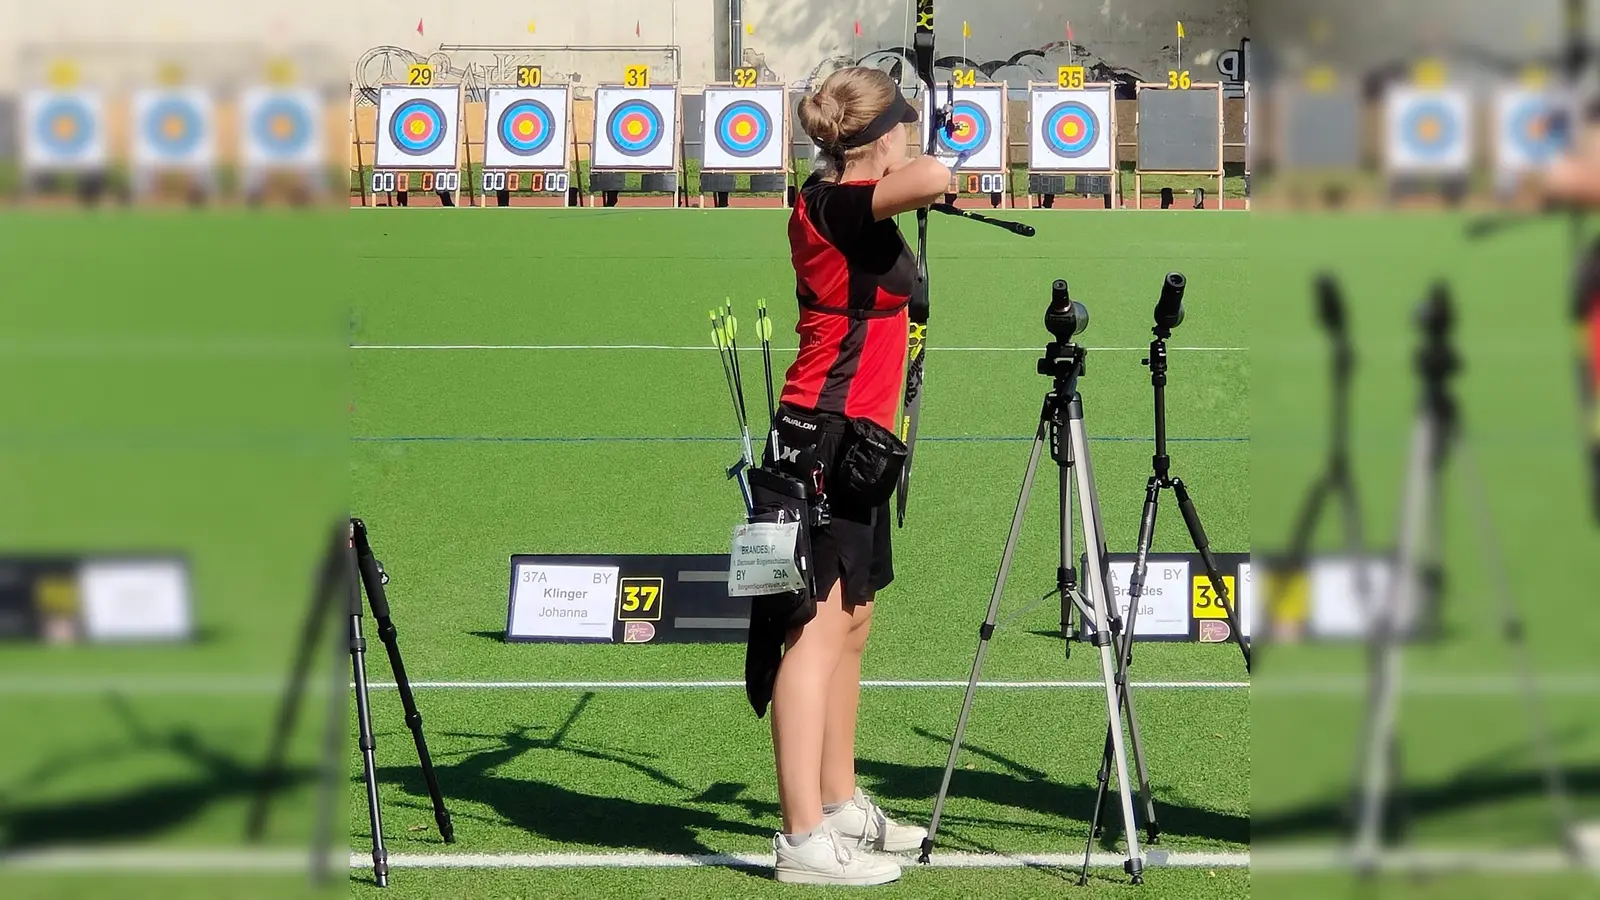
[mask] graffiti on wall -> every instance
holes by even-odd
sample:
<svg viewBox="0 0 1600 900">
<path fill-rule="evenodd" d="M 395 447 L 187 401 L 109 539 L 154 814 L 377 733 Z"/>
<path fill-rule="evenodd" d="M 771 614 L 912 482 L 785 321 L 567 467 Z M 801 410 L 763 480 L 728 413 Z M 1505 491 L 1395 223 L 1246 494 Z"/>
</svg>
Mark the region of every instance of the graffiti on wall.
<svg viewBox="0 0 1600 900">
<path fill-rule="evenodd" d="M 1008 58 L 979 61 L 961 55 L 943 56 L 935 61 L 936 81 L 949 80 L 954 69 L 974 69 L 981 73 L 981 79 L 993 83 L 1003 82 L 1013 89 L 1025 89 L 1030 82 L 1056 82 L 1058 68 L 1067 65 L 1085 66 L 1087 81 L 1116 84 L 1116 97 L 1130 100 L 1135 96 L 1135 86 L 1144 79 L 1137 70 L 1108 63 L 1103 59 L 1089 63 L 1093 53 L 1082 45 L 1061 41 L 1018 51 Z M 838 69 L 860 66 L 878 68 L 893 77 L 908 95 L 915 96 L 922 86 L 916 75 L 913 49 L 906 47 L 891 47 L 872 51 L 860 57 L 836 56 L 825 59 L 812 70 L 807 83 L 814 85 Z"/>
</svg>

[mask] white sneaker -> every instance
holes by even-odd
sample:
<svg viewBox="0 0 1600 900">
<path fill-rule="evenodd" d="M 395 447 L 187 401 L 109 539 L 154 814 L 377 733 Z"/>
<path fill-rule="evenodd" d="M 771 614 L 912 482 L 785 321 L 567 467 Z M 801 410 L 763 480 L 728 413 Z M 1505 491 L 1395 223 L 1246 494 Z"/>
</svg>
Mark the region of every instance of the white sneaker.
<svg viewBox="0 0 1600 900">
<path fill-rule="evenodd" d="M 886 816 L 873 801 L 858 788 L 851 799 L 845 802 L 838 812 L 824 818 L 824 824 L 837 831 L 842 839 L 858 847 L 885 852 L 903 852 L 918 849 L 927 835 L 926 829 L 919 826 L 899 824 Z"/>
<path fill-rule="evenodd" d="M 901 877 L 901 868 L 895 860 L 885 857 L 854 853 L 840 836 L 824 824 L 798 847 L 791 846 L 782 833 L 774 835 L 773 844 L 776 860 L 775 881 L 792 884 L 875 885 L 893 882 Z"/>
</svg>

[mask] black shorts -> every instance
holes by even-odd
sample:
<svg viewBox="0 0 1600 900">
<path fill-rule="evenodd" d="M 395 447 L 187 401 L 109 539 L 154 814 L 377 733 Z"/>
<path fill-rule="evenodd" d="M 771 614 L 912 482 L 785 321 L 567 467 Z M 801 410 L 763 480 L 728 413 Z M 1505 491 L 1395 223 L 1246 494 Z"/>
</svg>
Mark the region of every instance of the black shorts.
<svg viewBox="0 0 1600 900">
<path fill-rule="evenodd" d="M 842 596 L 847 604 L 865 603 L 893 581 L 890 503 L 885 502 L 874 507 L 853 505 L 850 496 L 835 488 L 827 488 L 831 521 L 828 525 L 812 528 L 810 533 L 815 579 L 815 597 L 825 601 L 838 581 L 843 583 Z M 779 412 L 817 425 L 812 439 L 829 475 L 837 470 L 845 419 L 829 414 L 795 408 L 783 403 Z M 798 444 L 805 432 L 791 432 L 787 437 Z M 789 473 L 802 478 L 802 473 L 796 471 Z"/>
</svg>

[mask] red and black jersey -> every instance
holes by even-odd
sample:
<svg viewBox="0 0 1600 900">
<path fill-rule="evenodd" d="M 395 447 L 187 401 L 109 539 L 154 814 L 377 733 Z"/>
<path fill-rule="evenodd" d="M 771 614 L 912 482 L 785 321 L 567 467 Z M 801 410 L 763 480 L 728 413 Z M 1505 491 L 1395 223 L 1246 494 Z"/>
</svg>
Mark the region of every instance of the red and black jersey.
<svg viewBox="0 0 1600 900">
<path fill-rule="evenodd" d="M 893 220 L 876 221 L 871 208 L 876 182 L 831 183 L 814 174 L 799 191 L 788 229 L 792 257 L 797 279 L 799 355 L 787 374 L 781 400 L 793 406 L 871 420 L 891 431 L 895 429 L 907 352 L 908 304 L 916 273 L 914 257 Z"/>
</svg>

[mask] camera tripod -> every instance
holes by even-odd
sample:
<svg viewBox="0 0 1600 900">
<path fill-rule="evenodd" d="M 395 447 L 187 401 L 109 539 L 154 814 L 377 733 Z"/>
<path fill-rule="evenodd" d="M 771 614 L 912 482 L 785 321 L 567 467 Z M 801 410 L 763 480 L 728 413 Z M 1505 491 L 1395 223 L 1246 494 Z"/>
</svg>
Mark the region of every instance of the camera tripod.
<svg viewBox="0 0 1600 900">
<path fill-rule="evenodd" d="M 1369 633 L 1369 697 L 1358 755 L 1357 814 L 1354 837 L 1355 863 L 1364 872 L 1375 870 L 1394 784 L 1398 783 L 1399 745 L 1396 729 L 1402 667 L 1402 630 L 1420 604 L 1442 587 L 1442 470 L 1453 450 L 1460 457 L 1479 530 L 1480 552 L 1494 592 L 1501 601 L 1501 631 L 1511 646 L 1555 824 L 1564 850 L 1581 865 L 1585 855 L 1551 730 L 1536 681 L 1518 604 L 1512 591 L 1490 517 L 1482 479 L 1471 445 L 1463 439 L 1451 382 L 1461 366 L 1452 341 L 1454 310 L 1448 286 L 1439 282 L 1421 306 L 1417 320 L 1423 335 L 1414 362 L 1422 387 L 1412 438 L 1400 514 L 1397 569 L 1375 612 Z"/>
<path fill-rule="evenodd" d="M 1090 632 L 1088 639 L 1099 650 L 1108 714 L 1108 749 L 1116 764 L 1127 848 L 1124 870 L 1135 884 L 1142 883 L 1143 860 L 1140 851 L 1118 704 L 1122 675 L 1112 655 L 1114 608 L 1108 595 L 1106 547 L 1099 503 L 1094 481 L 1078 383 L 1085 371 L 1086 349 L 1071 342 L 1088 325 L 1088 313 L 1081 303 L 1071 302 L 1066 281 L 1055 281 L 1045 323 L 1054 338 L 1037 364 L 1038 373 L 1054 379 L 1045 400 L 995 585 L 980 632 L 980 640 L 919 861 L 928 864 L 988 647 L 1022 527 L 1038 467 L 1046 444 L 1058 469 L 1060 542 L 1058 581 L 1081 611 Z M 1074 479 L 1078 490 L 1078 511 L 1084 532 L 1086 602 L 1071 582 L 1073 543 L 1072 505 Z M 1149 794 L 1135 728 L 1133 738 L 1143 792 Z"/>
<path fill-rule="evenodd" d="M 288 739 L 293 729 L 317 641 L 322 630 L 335 621 L 336 597 L 346 591 L 348 624 L 348 650 L 351 658 L 372 843 L 373 872 L 378 887 L 388 886 L 387 852 L 384 846 L 376 771 L 375 750 L 365 659 L 366 643 L 363 633 L 363 586 L 392 669 L 432 803 L 436 823 L 444 842 L 454 843 L 453 826 L 441 794 L 423 732 L 422 723 L 405 670 L 384 589 L 389 578 L 372 552 L 365 523 L 357 517 L 337 525 L 320 573 L 271 743 L 260 789 L 250 812 L 246 833 L 253 840 L 261 838 L 272 793 L 282 778 Z M 346 723 L 344 700 L 346 687 L 341 678 L 330 698 L 327 728 L 327 763 L 333 776 L 337 778 L 338 756 Z M 331 810 L 324 809 L 319 816 L 314 851 L 314 873 L 321 874 L 322 864 L 315 861 L 328 847 L 327 822 L 331 820 Z M 329 802 L 325 786 L 324 807 Z"/>
</svg>

